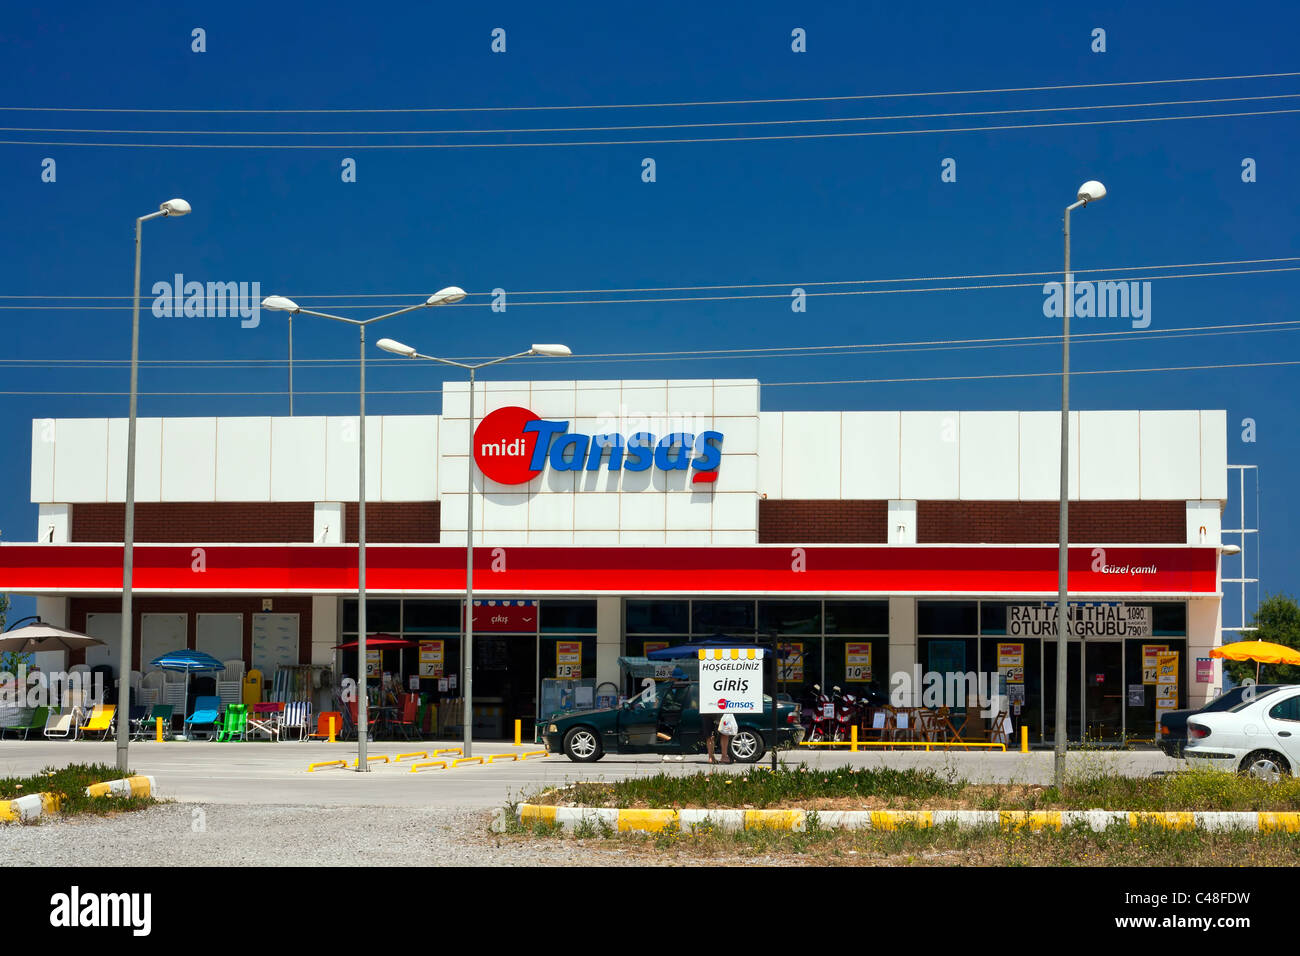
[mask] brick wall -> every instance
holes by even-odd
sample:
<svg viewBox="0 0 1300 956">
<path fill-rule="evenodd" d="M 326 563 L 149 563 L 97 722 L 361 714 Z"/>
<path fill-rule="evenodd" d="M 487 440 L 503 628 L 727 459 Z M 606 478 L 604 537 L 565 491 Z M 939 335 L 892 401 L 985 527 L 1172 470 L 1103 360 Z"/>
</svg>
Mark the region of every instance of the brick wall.
<svg viewBox="0 0 1300 956">
<path fill-rule="evenodd" d="M 762 499 L 759 503 L 759 543 L 887 543 L 887 503 L 882 500 L 780 500 Z"/>
<path fill-rule="evenodd" d="M 1059 504 L 1055 502 L 985 501 L 919 501 L 917 508 L 917 543 L 1055 543 L 1058 539 Z M 1186 542 L 1186 504 L 1181 501 L 1070 501 L 1069 506 L 1069 537 L 1072 542 L 1138 544 L 1181 544 Z"/>
<path fill-rule="evenodd" d="M 266 543 L 309 542 L 313 540 L 314 508 L 313 502 L 203 502 L 155 503 L 136 503 L 134 541 L 141 543 L 237 542 Z M 377 543 L 437 543 L 440 537 L 439 502 L 367 502 L 367 541 Z M 119 542 L 123 540 L 124 506 L 120 503 L 98 504 L 80 503 L 72 505 L 72 542 Z M 346 505 L 346 541 L 357 541 L 356 505 Z"/>
<path fill-rule="evenodd" d="M 136 596 L 132 600 L 133 634 L 133 669 L 141 670 L 140 649 L 141 615 L 152 613 L 187 614 L 187 648 L 194 648 L 196 639 L 196 615 L 200 613 L 239 613 L 243 615 L 243 658 L 251 667 L 252 651 L 252 615 L 262 612 L 262 598 L 258 596 L 223 597 L 219 596 L 192 595 L 179 598 Z M 295 613 L 299 615 L 299 664 L 311 664 L 312 602 L 311 597 L 274 597 L 271 613 Z M 72 598 L 69 603 L 69 629 L 85 633 L 87 613 L 121 613 L 121 597 L 92 598 Z M 69 654 L 69 664 L 84 663 L 84 651 L 76 651 Z M 264 678 L 268 685 L 273 675 L 267 674 Z"/>
<path fill-rule="evenodd" d="M 440 540 L 440 503 L 436 501 L 419 502 L 366 502 L 367 543 L 412 543 L 437 544 Z M 356 503 L 345 503 L 345 540 L 352 543 L 358 541 L 358 518 Z"/>
</svg>

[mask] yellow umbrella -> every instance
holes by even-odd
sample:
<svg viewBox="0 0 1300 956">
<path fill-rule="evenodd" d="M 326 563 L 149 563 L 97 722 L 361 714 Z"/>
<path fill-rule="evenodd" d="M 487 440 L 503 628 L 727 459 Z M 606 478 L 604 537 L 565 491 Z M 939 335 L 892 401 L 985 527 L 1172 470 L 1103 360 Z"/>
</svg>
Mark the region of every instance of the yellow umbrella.
<svg viewBox="0 0 1300 956">
<path fill-rule="evenodd" d="M 1259 679 L 1260 663 L 1300 665 L 1300 651 L 1283 645 L 1262 641 L 1240 641 L 1217 647 L 1211 648 L 1210 657 L 1236 661 L 1253 660 L 1257 662 L 1257 670 L 1256 679 Z"/>
</svg>

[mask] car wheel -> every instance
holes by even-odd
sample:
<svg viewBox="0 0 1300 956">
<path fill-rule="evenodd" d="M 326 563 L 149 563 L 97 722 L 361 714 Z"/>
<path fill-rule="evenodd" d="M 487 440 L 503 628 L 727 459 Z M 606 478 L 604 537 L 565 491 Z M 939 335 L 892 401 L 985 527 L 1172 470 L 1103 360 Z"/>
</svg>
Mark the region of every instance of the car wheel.
<svg viewBox="0 0 1300 956">
<path fill-rule="evenodd" d="M 578 762 L 593 762 L 599 759 L 603 754 L 603 750 L 599 736 L 593 729 L 583 726 L 572 728 L 565 736 L 563 746 L 565 754 L 572 760 Z"/>
<path fill-rule="evenodd" d="M 1239 772 L 1270 782 L 1275 782 L 1283 777 L 1290 775 L 1290 766 L 1286 759 L 1276 752 L 1264 750 L 1259 750 L 1248 754 L 1243 760 Z"/>
<path fill-rule="evenodd" d="M 755 762 L 763 756 L 765 749 L 763 738 L 759 733 L 748 728 L 740 728 L 736 734 L 731 736 L 729 744 L 730 754 L 733 760 L 737 762 L 750 763 Z"/>
</svg>

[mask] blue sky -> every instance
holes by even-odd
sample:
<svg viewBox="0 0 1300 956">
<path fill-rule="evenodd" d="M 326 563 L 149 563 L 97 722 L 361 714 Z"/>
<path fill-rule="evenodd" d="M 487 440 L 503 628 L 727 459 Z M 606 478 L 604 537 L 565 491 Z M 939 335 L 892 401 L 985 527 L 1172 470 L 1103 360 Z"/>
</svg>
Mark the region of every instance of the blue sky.
<svg viewBox="0 0 1300 956">
<path fill-rule="evenodd" d="M 31 540 L 36 522 L 28 487 L 31 418 L 125 415 L 126 367 L 68 364 L 128 357 L 133 219 L 175 195 L 193 203 L 192 217 L 146 223 L 142 360 L 235 360 L 236 365 L 143 369 L 141 415 L 283 414 L 287 410 L 284 319 L 265 313 L 256 329 L 229 318 L 156 318 L 148 313 L 150 286 L 179 272 L 191 280 L 252 282 L 327 312 L 348 305 L 401 306 L 452 282 L 476 293 L 507 289 L 507 312 L 492 313 L 486 296 L 383 324 L 381 332 L 443 356 L 483 356 L 557 340 L 584 354 L 883 343 L 1051 334 L 1039 277 L 930 283 L 934 286 L 1031 282 L 1027 287 L 811 297 L 805 314 L 791 313 L 789 292 L 923 287 L 924 283 L 811 287 L 816 282 L 1057 271 L 1061 265 L 1060 213 L 1084 179 L 1102 179 L 1110 196 L 1073 218 L 1076 269 L 1171 265 L 1298 256 L 1297 113 L 1143 123 L 901 135 L 907 131 L 1297 108 L 1295 99 L 828 124 L 604 132 L 386 136 L 358 131 L 535 128 L 772 121 L 1131 104 L 1300 93 L 1300 76 L 1232 81 L 836 101 L 595 110 L 295 114 L 0 111 L 5 127 L 178 131 L 170 134 L 0 131 L 0 180 L 0 317 L 7 331 L 0 422 L 11 452 L 0 479 L 0 526 L 5 540 Z M 1094 5 L 1063 12 L 1023 5 L 934 4 L 886 9 L 763 3 L 716 10 L 685 4 L 583 9 L 496 4 L 463 9 L 319 3 L 295 5 L 170 3 L 59 13 L 12 8 L 0 44 L 0 106 L 266 110 L 573 106 L 921 93 L 1280 73 L 1300 69 L 1290 46 L 1298 25 L 1294 5 Z M 1299 516 L 1288 486 L 1299 457 L 1295 366 L 1075 376 L 1073 408 L 1227 408 L 1230 462 L 1260 465 L 1263 589 L 1297 591 Z M 643 361 L 548 361 L 496 371 L 497 377 L 756 377 L 767 383 L 1059 372 L 1059 345 L 1034 347 Z M 766 409 L 1049 409 L 1059 407 L 1059 377 L 765 388 Z M 1295 320 L 1296 271 L 1153 281 L 1150 329 Z M 1292 328 L 1235 335 L 1119 337 L 1072 348 L 1076 371 L 1300 360 Z M 371 412 L 436 412 L 442 372 L 428 363 L 370 365 Z M 354 412 L 354 365 L 295 366 L 297 414 Z M 352 360 L 355 332 L 305 318 L 296 324 L 296 358 Z M 27 145 L 43 142 L 322 143 L 321 150 L 131 148 Z M 828 132 L 890 130 L 885 136 L 640 145 L 625 140 Z M 619 145 L 365 150 L 360 145 L 550 142 L 621 139 Z M 728 292 L 524 295 L 527 291 L 771 284 Z M 526 306 L 524 302 L 748 294 L 777 297 L 710 301 Z M 1113 273 L 1114 278 L 1295 266 L 1285 263 Z M 1076 319 L 1075 332 L 1124 332 L 1129 319 Z M 357 160 L 356 183 L 340 180 L 343 158 Z M 1257 442 L 1240 441 L 1242 419 L 1257 422 Z M 807 53 L 791 51 L 792 29 L 806 30 Z M 1256 160 L 1257 182 L 1242 182 L 1242 158 Z M 490 51 L 495 27 L 506 29 L 506 53 Z M 206 53 L 191 52 L 192 29 L 206 31 Z M 943 159 L 956 160 L 956 182 L 940 181 Z M 56 182 L 41 182 L 44 158 L 56 160 Z M 656 182 L 642 182 L 643 159 L 655 159 Z M 1106 30 L 1106 52 L 1091 51 L 1096 27 Z M 337 131 L 331 136 L 282 136 L 283 131 Z"/>
</svg>

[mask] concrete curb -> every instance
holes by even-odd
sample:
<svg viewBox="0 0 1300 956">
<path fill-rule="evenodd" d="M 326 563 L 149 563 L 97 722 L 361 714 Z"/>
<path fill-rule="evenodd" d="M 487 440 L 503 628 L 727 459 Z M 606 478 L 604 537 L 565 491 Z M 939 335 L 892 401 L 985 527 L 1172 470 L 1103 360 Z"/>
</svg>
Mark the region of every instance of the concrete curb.
<svg viewBox="0 0 1300 956">
<path fill-rule="evenodd" d="M 522 804 L 518 808 L 518 820 L 524 824 L 546 823 L 572 830 L 585 821 L 594 827 L 603 824 L 618 832 L 638 831 L 656 832 L 675 826 L 684 832 L 696 827 L 711 827 L 728 831 L 766 828 L 806 832 L 809 814 L 815 812 L 820 828 L 895 830 L 906 827 L 924 828 L 954 824 L 962 829 L 988 827 L 1004 830 L 1057 830 L 1082 823 L 1097 832 L 1114 825 L 1127 825 L 1131 830 L 1145 824 L 1173 829 L 1234 830 L 1300 833 L 1300 812 L 1215 812 L 1039 811 L 911 810 L 837 811 L 708 809 L 650 809 L 576 808 Z"/>
<path fill-rule="evenodd" d="M 156 779 L 151 776 L 137 776 L 90 785 L 85 791 L 86 796 L 91 797 L 118 796 L 142 796 L 149 797 L 155 795 L 157 788 Z"/>
<path fill-rule="evenodd" d="M 44 816 L 51 816 L 58 812 L 59 799 L 56 795 L 46 792 L 41 792 L 10 800 L 0 801 L 0 821 L 25 823 L 37 820 Z"/>
</svg>

